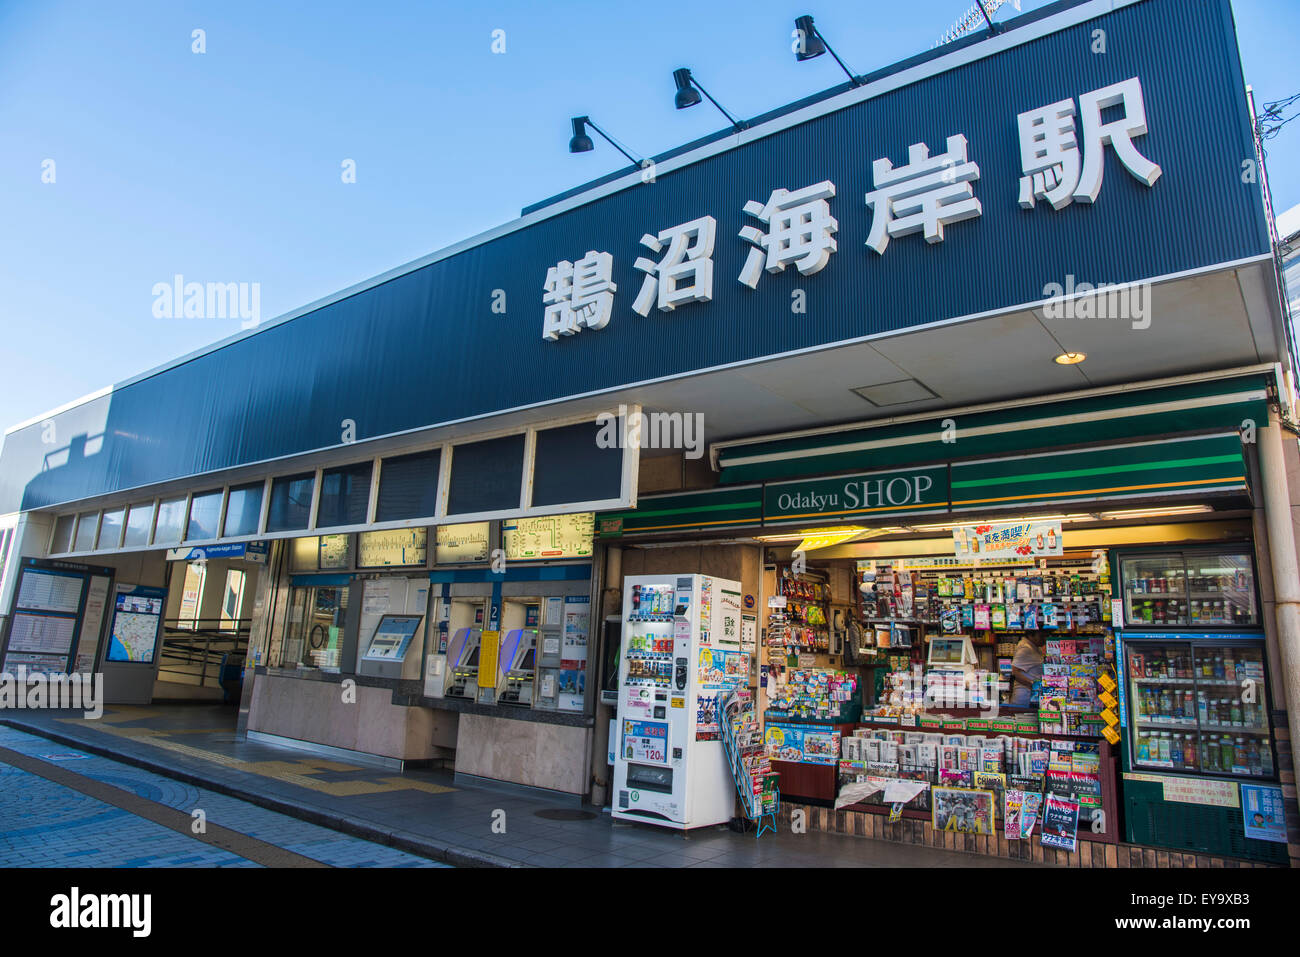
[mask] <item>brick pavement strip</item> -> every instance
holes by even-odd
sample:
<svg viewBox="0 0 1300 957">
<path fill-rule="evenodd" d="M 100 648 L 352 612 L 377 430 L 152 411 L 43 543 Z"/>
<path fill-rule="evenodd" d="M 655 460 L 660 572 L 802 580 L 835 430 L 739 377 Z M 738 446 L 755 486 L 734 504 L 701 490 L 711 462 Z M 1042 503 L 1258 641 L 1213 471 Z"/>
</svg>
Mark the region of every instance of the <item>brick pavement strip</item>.
<svg viewBox="0 0 1300 957">
<path fill-rule="evenodd" d="M 190 837 L 217 849 L 224 850 L 268 867 L 324 868 L 329 865 L 216 824 L 207 823 L 205 833 L 194 833 L 191 826 L 193 819 L 190 814 L 141 797 L 127 790 L 89 778 L 56 765 L 0 746 L 0 762 L 30 773 Z"/>
</svg>

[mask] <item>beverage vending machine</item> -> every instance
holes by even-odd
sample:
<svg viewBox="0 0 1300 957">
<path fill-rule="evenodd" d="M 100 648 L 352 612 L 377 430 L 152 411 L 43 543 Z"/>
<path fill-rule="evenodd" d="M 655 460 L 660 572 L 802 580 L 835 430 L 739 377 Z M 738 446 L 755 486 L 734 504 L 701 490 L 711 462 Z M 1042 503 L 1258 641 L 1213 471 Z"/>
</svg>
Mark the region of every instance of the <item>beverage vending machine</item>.
<svg viewBox="0 0 1300 957">
<path fill-rule="evenodd" d="M 700 575 L 630 576 L 624 579 L 623 631 L 618 675 L 617 738 L 612 811 L 614 818 L 640 820 L 682 830 L 725 823 L 733 817 L 735 791 L 720 738 L 721 700 L 732 689 L 748 685 L 748 655 L 740 650 L 741 584 Z"/>
</svg>

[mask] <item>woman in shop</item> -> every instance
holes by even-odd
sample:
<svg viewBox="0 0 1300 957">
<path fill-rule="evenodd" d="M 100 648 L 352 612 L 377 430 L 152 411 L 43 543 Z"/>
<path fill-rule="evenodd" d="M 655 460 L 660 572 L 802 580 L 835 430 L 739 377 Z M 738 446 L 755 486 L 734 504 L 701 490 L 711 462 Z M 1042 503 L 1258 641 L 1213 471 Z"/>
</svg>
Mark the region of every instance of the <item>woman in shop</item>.
<svg viewBox="0 0 1300 957">
<path fill-rule="evenodd" d="M 1043 650 L 1046 640 L 1041 632 L 1025 632 L 1017 645 L 1012 662 L 1012 674 L 1014 686 L 1009 704 L 1016 707 L 1027 707 L 1031 704 L 1033 684 L 1042 679 L 1044 657 Z"/>
</svg>

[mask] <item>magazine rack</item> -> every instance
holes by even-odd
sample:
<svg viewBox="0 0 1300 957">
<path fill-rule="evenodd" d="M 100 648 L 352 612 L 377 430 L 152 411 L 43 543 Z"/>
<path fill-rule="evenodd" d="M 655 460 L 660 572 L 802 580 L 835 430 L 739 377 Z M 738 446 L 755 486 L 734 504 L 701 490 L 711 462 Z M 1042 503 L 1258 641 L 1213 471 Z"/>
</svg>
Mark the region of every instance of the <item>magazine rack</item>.
<svg viewBox="0 0 1300 957">
<path fill-rule="evenodd" d="M 775 834 L 781 795 L 777 783 L 779 775 L 771 770 L 761 732 L 755 717 L 753 697 L 746 689 L 730 693 L 725 699 L 721 724 L 723 745 L 739 797 L 747 819 L 758 824 L 756 838 L 769 831 Z"/>
</svg>

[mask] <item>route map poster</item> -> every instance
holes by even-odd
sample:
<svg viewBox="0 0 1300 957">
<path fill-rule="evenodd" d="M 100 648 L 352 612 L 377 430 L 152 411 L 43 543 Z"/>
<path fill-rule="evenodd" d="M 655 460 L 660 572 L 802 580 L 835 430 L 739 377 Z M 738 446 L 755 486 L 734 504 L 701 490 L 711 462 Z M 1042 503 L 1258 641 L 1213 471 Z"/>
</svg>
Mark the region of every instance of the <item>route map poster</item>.
<svg viewBox="0 0 1300 957">
<path fill-rule="evenodd" d="M 166 593 L 165 589 L 134 585 L 119 585 L 114 604 L 114 613 L 106 661 L 151 664 L 154 658 Z"/>
</svg>

